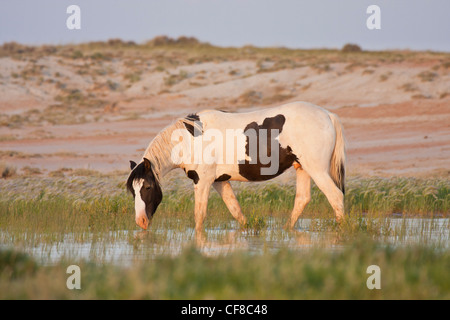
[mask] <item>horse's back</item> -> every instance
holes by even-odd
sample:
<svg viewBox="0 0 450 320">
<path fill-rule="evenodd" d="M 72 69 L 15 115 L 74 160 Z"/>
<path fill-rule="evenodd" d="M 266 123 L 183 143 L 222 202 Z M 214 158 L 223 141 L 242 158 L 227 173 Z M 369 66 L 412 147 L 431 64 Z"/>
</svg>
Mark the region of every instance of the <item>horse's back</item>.
<svg viewBox="0 0 450 320">
<path fill-rule="evenodd" d="M 243 129 L 253 122 L 260 124 L 263 123 L 265 119 L 272 118 L 281 115 L 285 120 L 286 126 L 290 123 L 297 126 L 302 123 L 304 124 L 309 123 L 316 124 L 327 122 L 329 122 L 328 111 L 321 107 L 308 102 L 300 101 L 285 104 L 280 106 L 246 112 L 227 112 L 215 110 L 205 110 L 198 113 L 200 120 L 204 123 L 206 127 L 221 129 L 234 129 L 238 128 Z"/>
</svg>

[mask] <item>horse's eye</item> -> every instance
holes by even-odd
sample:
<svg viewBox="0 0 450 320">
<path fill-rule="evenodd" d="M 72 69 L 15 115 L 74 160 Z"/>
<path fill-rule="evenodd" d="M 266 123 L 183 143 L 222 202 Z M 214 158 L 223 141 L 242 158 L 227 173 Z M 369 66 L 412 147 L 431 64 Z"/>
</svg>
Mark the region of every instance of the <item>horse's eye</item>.
<svg viewBox="0 0 450 320">
<path fill-rule="evenodd" d="M 152 188 L 149 186 L 144 188 L 147 190 L 150 190 Z"/>
</svg>

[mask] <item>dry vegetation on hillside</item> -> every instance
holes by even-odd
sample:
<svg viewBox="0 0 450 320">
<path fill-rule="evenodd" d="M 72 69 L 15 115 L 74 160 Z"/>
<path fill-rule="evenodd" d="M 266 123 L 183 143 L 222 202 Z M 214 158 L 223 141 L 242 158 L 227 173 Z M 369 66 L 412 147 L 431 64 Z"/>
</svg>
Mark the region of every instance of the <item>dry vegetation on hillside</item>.
<svg viewBox="0 0 450 320">
<path fill-rule="evenodd" d="M 138 157 L 151 139 L 158 131 L 177 117 L 206 108 L 240 111 L 271 106 L 297 100 L 309 101 L 336 112 L 343 120 L 349 142 L 351 171 L 367 174 L 448 174 L 448 167 L 443 161 L 450 156 L 448 147 L 449 131 L 448 127 L 450 87 L 450 53 L 395 51 L 377 52 L 365 51 L 356 45 L 349 44 L 338 50 L 306 50 L 282 48 L 235 47 L 217 47 L 188 37 L 172 38 L 161 36 L 142 44 L 114 39 L 108 41 L 58 46 L 28 46 L 15 43 L 7 43 L 0 47 L 0 150 L 41 154 L 30 162 L 14 155 L 1 161 L 18 168 L 37 166 L 42 174 L 68 167 L 108 171 L 126 168 L 126 159 Z M 56 160 L 55 153 L 64 153 L 68 155 Z M 70 153 L 84 156 L 73 157 Z"/>
</svg>

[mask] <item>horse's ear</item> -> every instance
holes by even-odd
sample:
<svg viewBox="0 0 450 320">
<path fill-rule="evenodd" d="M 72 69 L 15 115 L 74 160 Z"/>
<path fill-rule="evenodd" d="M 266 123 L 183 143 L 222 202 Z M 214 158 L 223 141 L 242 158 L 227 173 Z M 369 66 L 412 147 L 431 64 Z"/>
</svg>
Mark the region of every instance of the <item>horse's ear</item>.
<svg viewBox="0 0 450 320">
<path fill-rule="evenodd" d="M 150 171 L 151 169 L 151 162 L 146 158 L 144 158 L 144 166 L 146 171 Z"/>
<path fill-rule="evenodd" d="M 135 162 L 131 160 L 130 161 L 130 169 L 133 170 L 136 166 L 137 165 L 136 162 Z"/>
</svg>

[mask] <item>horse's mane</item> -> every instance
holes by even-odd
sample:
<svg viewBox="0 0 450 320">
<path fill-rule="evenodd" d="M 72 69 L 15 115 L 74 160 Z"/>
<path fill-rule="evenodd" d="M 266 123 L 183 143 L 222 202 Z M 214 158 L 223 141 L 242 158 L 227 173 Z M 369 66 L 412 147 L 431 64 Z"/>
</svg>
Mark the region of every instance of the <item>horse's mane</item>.
<svg viewBox="0 0 450 320">
<path fill-rule="evenodd" d="M 178 129 L 182 129 L 187 130 L 188 127 L 195 127 L 197 131 L 202 129 L 198 122 L 198 116 L 194 118 L 190 115 L 187 117 L 178 119 L 164 129 L 151 141 L 146 150 L 143 157 L 148 159 L 152 165 L 153 172 L 157 181 L 160 183 L 162 176 L 167 173 L 167 169 L 173 169 L 173 164 L 171 160 L 171 154 L 174 143 L 171 139 L 173 132 Z"/>
</svg>

